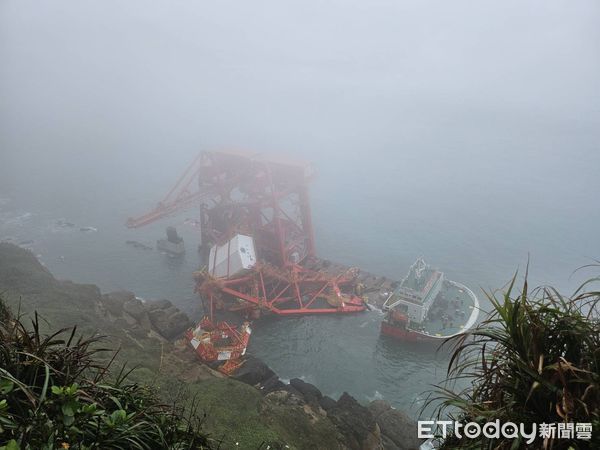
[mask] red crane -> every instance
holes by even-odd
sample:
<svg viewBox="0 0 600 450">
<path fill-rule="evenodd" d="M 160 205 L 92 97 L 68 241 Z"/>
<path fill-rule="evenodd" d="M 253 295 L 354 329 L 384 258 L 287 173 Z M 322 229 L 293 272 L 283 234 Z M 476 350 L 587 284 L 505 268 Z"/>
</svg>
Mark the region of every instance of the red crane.
<svg viewBox="0 0 600 450">
<path fill-rule="evenodd" d="M 309 164 L 252 154 L 229 151 L 201 152 L 165 197 L 153 210 L 137 218 L 129 218 L 127 227 L 136 228 L 196 205 L 200 207 L 201 249 L 206 257 L 210 250 L 215 259 L 219 247 L 224 246 L 236 235 L 250 236 L 253 240 L 257 261 L 252 267 L 232 275 L 218 277 L 205 268 L 195 273 L 196 291 L 201 297 L 208 315 L 203 322 L 206 327 L 234 332 L 228 324 L 212 326 L 215 310 L 241 311 L 248 318 L 257 318 L 264 312 L 280 315 L 351 313 L 365 310 L 363 299 L 354 294 L 354 283 L 358 271 L 352 270 L 337 275 L 307 268 L 306 262 L 315 260 L 315 247 L 309 199 L 308 186 L 314 175 L 314 170 Z"/>
<path fill-rule="evenodd" d="M 180 212 L 200 202 L 203 196 L 203 192 L 199 190 L 199 185 L 197 182 L 200 169 L 200 164 L 203 153 L 197 156 L 177 182 L 167 194 L 162 201 L 160 201 L 154 209 L 136 218 L 129 218 L 126 223 L 128 228 L 137 228 L 151 223 L 175 213 Z"/>
</svg>

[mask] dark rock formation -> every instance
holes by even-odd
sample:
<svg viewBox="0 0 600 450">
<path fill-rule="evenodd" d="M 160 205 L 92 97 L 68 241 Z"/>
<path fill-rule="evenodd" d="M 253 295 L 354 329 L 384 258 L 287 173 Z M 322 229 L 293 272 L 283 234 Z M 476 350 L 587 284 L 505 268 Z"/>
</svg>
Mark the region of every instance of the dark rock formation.
<svg viewBox="0 0 600 450">
<path fill-rule="evenodd" d="M 368 408 L 377 422 L 381 431 L 384 448 L 406 450 L 418 449 L 422 441 L 417 438 L 417 423 L 404 413 L 393 408 L 390 404 L 383 400 L 376 400 L 370 403 Z"/>
<path fill-rule="evenodd" d="M 265 398 L 269 401 L 279 405 L 302 406 L 305 404 L 300 392 L 292 390 L 288 389 L 274 391 L 266 395 Z"/>
<path fill-rule="evenodd" d="M 268 379 L 261 384 L 260 388 L 264 395 L 265 395 L 271 392 L 284 389 L 286 385 L 281 381 L 277 375 L 274 375 Z"/>
<path fill-rule="evenodd" d="M 335 400 L 328 396 L 323 396 L 323 397 L 319 399 L 319 404 L 325 411 L 329 411 L 329 410 L 334 408 L 337 406 L 337 402 Z"/>
<path fill-rule="evenodd" d="M 368 407 L 362 405 L 347 393 L 343 394 L 338 401 L 323 395 L 317 387 L 298 378 L 293 378 L 286 386 L 266 364 L 257 358 L 249 356 L 247 360 L 234 376 L 238 380 L 259 388 L 267 401 L 276 405 L 301 406 L 307 414 L 314 417 L 318 415 L 327 416 L 339 432 L 338 439 L 342 441 L 345 448 L 356 450 L 376 449 L 403 450 L 418 449 L 421 442 L 417 437 L 417 425 L 415 421 L 383 400 L 377 400 L 370 403 Z"/>
<path fill-rule="evenodd" d="M 119 291 L 101 295 L 101 303 L 105 310 L 116 320 L 125 319 L 122 325 L 135 330 L 137 326 L 146 331 L 153 330 L 166 339 L 172 340 L 178 337 L 192 325 L 187 315 L 174 306 L 169 300 L 161 300 L 150 302 L 146 304 L 137 299 L 133 293 L 129 291 Z"/>
<path fill-rule="evenodd" d="M 123 310 L 134 318 L 139 321 L 144 317 L 147 317 L 147 313 L 148 313 L 147 309 L 143 303 L 132 294 L 123 304 Z"/>
<path fill-rule="evenodd" d="M 173 339 L 191 326 L 190 320 L 167 300 L 145 303 L 135 298 L 134 293 L 123 291 L 102 295 L 96 286 L 56 280 L 37 260 L 30 252 L 13 245 L 0 243 L 0 291 L 16 305 L 22 301 L 30 313 L 37 309 L 57 326 L 67 326 L 77 323 L 83 325 L 86 333 L 96 333 L 100 330 L 121 345 L 123 361 L 134 361 L 150 371 L 167 370 L 169 379 L 182 379 L 199 387 L 205 382 L 208 390 L 217 389 L 227 399 L 221 412 L 227 424 L 232 416 L 236 422 L 247 413 L 259 411 L 261 423 L 280 434 L 284 442 L 295 442 L 295 448 L 343 449 L 347 450 L 416 449 L 419 445 L 415 422 L 383 401 L 374 401 L 366 408 L 345 392 L 337 401 L 321 393 L 317 387 L 296 378 L 286 384 L 261 360 L 250 355 L 234 377 L 239 381 L 257 387 L 262 397 L 255 390 L 229 379 L 201 364 L 184 344 L 181 348 L 158 338 L 158 333 L 166 339 Z M 234 403 L 238 398 L 242 400 L 231 415 L 227 416 L 228 401 Z M 257 424 L 253 417 L 249 423 Z"/>
<path fill-rule="evenodd" d="M 135 299 L 135 295 L 128 291 L 117 291 L 102 295 L 102 299 L 101 300 L 103 305 L 109 313 L 115 317 L 121 317 L 123 314 L 123 305 L 127 300 Z"/>
<path fill-rule="evenodd" d="M 289 384 L 298 391 L 299 391 L 306 401 L 310 404 L 314 405 L 318 405 L 319 401 L 322 397 L 321 391 L 313 385 L 302 380 L 298 378 L 291 379 Z"/>
<path fill-rule="evenodd" d="M 327 411 L 327 415 L 333 422 L 347 441 L 348 448 L 359 450 L 379 448 L 381 440 L 379 428 L 372 414 L 369 409 L 363 406 L 350 395 L 344 392 L 334 407 Z"/>
<path fill-rule="evenodd" d="M 238 380 L 253 386 L 262 385 L 272 378 L 275 374 L 264 362 L 259 359 L 252 356 L 247 356 L 246 360 L 242 366 L 238 370 L 233 377 Z"/>
<path fill-rule="evenodd" d="M 165 299 L 161 299 L 159 300 L 151 301 L 147 303 L 147 307 L 149 311 L 155 310 L 158 309 L 166 309 L 173 306 L 171 302 L 169 300 Z"/>
<path fill-rule="evenodd" d="M 160 301 L 149 303 L 148 307 L 149 311 L 148 313 L 151 324 L 157 331 L 161 335 L 167 339 L 171 340 L 176 338 L 192 326 L 192 324 L 186 314 L 180 311 L 167 300 L 158 300 Z"/>
</svg>

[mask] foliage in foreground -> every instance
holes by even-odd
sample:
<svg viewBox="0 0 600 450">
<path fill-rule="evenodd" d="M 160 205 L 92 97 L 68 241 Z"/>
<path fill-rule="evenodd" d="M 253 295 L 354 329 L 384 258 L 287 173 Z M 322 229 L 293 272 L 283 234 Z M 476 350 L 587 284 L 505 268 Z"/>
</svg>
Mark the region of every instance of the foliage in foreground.
<svg viewBox="0 0 600 450">
<path fill-rule="evenodd" d="M 129 382 L 123 370 L 115 377 L 111 377 L 108 364 L 97 364 L 95 357 L 106 350 L 96 348 L 99 338 L 75 338 L 76 329 L 63 329 L 49 336 L 41 336 L 37 313 L 29 330 L 18 317 L 14 318 L 0 298 L 0 449 L 52 449 L 61 448 L 84 449 L 210 449 L 208 439 L 200 431 L 200 424 L 195 418 L 194 409 L 186 414 L 178 401 L 169 406 L 162 404 L 155 390 L 147 386 Z"/>
<path fill-rule="evenodd" d="M 437 395 L 428 401 L 441 401 L 438 411 L 438 417 L 448 414 L 451 419 L 462 423 L 475 422 L 481 424 L 492 421 L 523 423 L 527 425 L 545 423 L 593 423 L 592 441 L 560 438 L 537 439 L 530 445 L 519 439 L 488 439 L 483 436 L 475 439 L 451 437 L 444 442 L 443 448 L 503 449 L 530 448 L 575 449 L 600 448 L 600 325 L 597 308 L 600 292 L 586 291 L 588 285 L 599 278 L 592 279 L 585 283 L 568 299 L 552 288 L 538 288 L 529 293 L 526 275 L 521 291 L 515 294 L 515 276 L 506 291 L 500 294 L 487 294 L 494 310 L 490 316 L 468 334 L 452 339 L 453 351 L 448 370 L 448 382 L 470 378 L 472 385 L 459 393 L 448 387 L 438 387 Z"/>
</svg>

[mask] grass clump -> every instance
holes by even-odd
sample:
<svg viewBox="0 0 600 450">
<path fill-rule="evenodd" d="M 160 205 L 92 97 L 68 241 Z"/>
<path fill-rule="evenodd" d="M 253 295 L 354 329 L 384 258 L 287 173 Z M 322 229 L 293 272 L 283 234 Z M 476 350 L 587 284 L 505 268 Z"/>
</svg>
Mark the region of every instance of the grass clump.
<svg viewBox="0 0 600 450">
<path fill-rule="evenodd" d="M 161 402 L 154 388 L 128 381 L 129 372 L 120 371 L 116 376 L 111 374 L 110 363 L 98 363 L 97 355 L 109 350 L 98 348 L 100 337 L 76 338 L 76 328 L 61 330 L 45 337 L 40 331 L 40 321 L 36 313 L 29 328 L 5 306 L 0 298 L 0 448 L 12 449 L 56 449 L 61 448 L 84 449 L 210 449 L 210 440 L 200 431 L 200 424 L 193 410 L 185 413 L 180 401 L 168 406 Z"/>
<path fill-rule="evenodd" d="M 526 276 L 522 288 L 515 293 L 515 276 L 505 292 L 487 294 L 493 308 L 489 317 L 477 327 L 465 334 L 450 340 L 453 352 L 449 364 L 447 385 L 438 388 L 427 404 L 439 401 L 438 418 L 450 415 L 449 419 L 462 423 L 475 422 L 482 425 L 492 421 L 523 423 L 528 431 L 534 424 L 591 423 L 593 428 L 591 440 L 572 438 L 559 435 L 539 437 L 530 445 L 520 438 L 488 438 L 483 435 L 474 439 L 454 435 L 442 442 L 442 448 L 503 449 L 531 448 L 572 449 L 600 448 L 600 325 L 597 308 L 600 292 L 588 291 L 587 287 L 598 278 L 587 281 L 570 297 L 562 296 L 555 288 L 545 287 L 529 291 Z M 469 387 L 459 392 L 448 386 L 456 386 L 452 382 L 465 379 L 471 382 Z"/>
</svg>

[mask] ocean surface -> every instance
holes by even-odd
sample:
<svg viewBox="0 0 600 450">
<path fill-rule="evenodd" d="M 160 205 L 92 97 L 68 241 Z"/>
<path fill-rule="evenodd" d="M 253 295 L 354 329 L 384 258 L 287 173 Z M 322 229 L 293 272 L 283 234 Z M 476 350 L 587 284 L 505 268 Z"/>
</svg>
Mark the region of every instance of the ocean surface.
<svg viewBox="0 0 600 450">
<path fill-rule="evenodd" d="M 423 256 L 450 278 L 472 287 L 487 308 L 483 290 L 501 288 L 519 268 L 522 275 L 529 258 L 531 284 L 551 283 L 568 293 L 591 271 L 573 274 L 574 270 L 599 256 L 600 240 L 596 225 L 600 216 L 596 199 L 584 185 L 576 188 L 579 201 L 567 198 L 575 193 L 554 184 L 546 185 L 543 173 L 525 178 L 516 173 L 491 175 L 462 170 L 455 163 L 453 173 L 445 172 L 439 162 L 427 163 L 402 155 L 380 154 L 367 160 L 358 153 L 346 154 L 342 171 L 331 156 L 307 155 L 317 166 L 319 174 L 311 189 L 314 222 L 319 256 L 400 280 L 416 257 Z M 43 174 L 48 189 L 34 189 L 22 183 L 4 186 L 0 201 L 0 238 L 28 247 L 59 278 L 100 285 L 103 291 L 127 289 L 146 299 L 168 298 L 195 319 L 201 316 L 200 304 L 193 292 L 192 272 L 200 265 L 195 249 L 199 241 L 198 231 L 184 219 L 196 217 L 194 209 L 137 230 L 125 228 L 126 217 L 145 212 L 157 202 L 186 167 L 184 157 L 145 175 L 155 182 L 143 184 L 141 170 L 151 166 L 103 167 L 100 158 L 95 172 L 86 173 L 80 161 L 63 161 L 62 171 Z M 249 351 L 266 361 L 284 379 L 299 377 L 313 384 L 335 399 L 346 390 L 363 402 L 381 398 L 417 417 L 427 391 L 444 379 L 448 357 L 391 341 L 378 336 L 382 313 L 376 310 L 355 315 L 265 319 L 255 324 Z M 175 225 L 185 240 L 187 252 L 183 258 L 173 258 L 155 249 L 155 242 L 169 225 Z M 126 244 L 127 239 L 141 242 L 153 248 L 147 251 Z M 430 184 L 421 179 L 426 172 L 438 181 Z M 394 164 L 382 164 L 386 158 Z"/>
<path fill-rule="evenodd" d="M 230 148 L 285 155 L 313 162 L 318 174 L 310 190 L 318 256 L 399 280 L 420 255 L 452 279 L 468 285 L 487 307 L 482 290 L 500 289 L 518 271 L 521 278 L 529 261 L 530 285 L 551 284 L 568 294 L 587 276 L 598 275 L 598 268 L 572 272 L 600 258 L 600 75 L 599 2 L 542 2 L 526 9 L 520 1 L 488 3 L 430 2 L 274 2 L 172 2 L 156 5 L 133 0 L 118 9 L 110 2 L 26 2 L 0 2 L 0 237 L 29 247 L 57 277 L 99 285 L 102 290 L 129 289 L 145 299 L 168 298 L 196 319 L 201 313 L 190 274 L 198 267 L 198 231 L 183 222 L 196 216 L 194 209 L 138 230 L 127 230 L 125 219 L 145 212 L 161 200 L 199 151 Z M 381 313 L 374 311 L 349 317 L 308 317 L 255 323 L 250 350 L 265 360 L 282 378 L 302 377 L 333 397 L 346 390 L 363 402 L 380 397 L 416 416 L 427 390 L 445 378 L 446 358 L 385 341 L 378 336 Z M 176 225 L 189 249 L 183 260 L 125 244 L 131 239 L 153 247 L 168 225 Z"/>
</svg>

